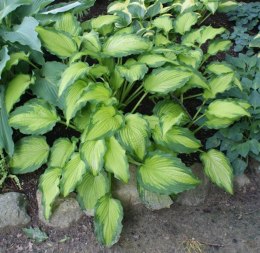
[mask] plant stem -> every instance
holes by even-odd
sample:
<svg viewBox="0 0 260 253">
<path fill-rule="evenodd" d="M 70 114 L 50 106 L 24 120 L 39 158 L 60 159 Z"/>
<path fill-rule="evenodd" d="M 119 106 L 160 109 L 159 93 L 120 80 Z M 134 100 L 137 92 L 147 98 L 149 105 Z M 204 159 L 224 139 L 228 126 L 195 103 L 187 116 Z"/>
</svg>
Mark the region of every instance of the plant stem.
<svg viewBox="0 0 260 253">
<path fill-rule="evenodd" d="M 144 87 L 142 85 L 136 89 L 131 95 L 132 96 L 129 96 L 125 102 L 123 103 L 127 105 L 130 103 L 138 96 L 143 92 L 142 88 Z"/>
<path fill-rule="evenodd" d="M 206 17 L 202 19 L 198 24 L 199 25 L 200 25 L 211 16 L 211 13 L 210 13 L 206 16 L 204 16 Z"/>
<path fill-rule="evenodd" d="M 77 131 L 79 130 L 74 126 L 70 124 L 68 124 L 64 121 L 61 120 L 58 122 L 66 126 L 67 127 L 69 127 Z"/>
<path fill-rule="evenodd" d="M 205 124 L 202 124 L 202 125 L 198 127 L 198 128 L 193 131 L 194 135 L 195 134 L 205 126 Z"/>
<path fill-rule="evenodd" d="M 40 69 L 35 65 L 35 64 L 30 61 L 27 62 L 30 64 L 30 65 L 38 70 Z"/>
<path fill-rule="evenodd" d="M 197 118 L 193 121 L 192 120 L 192 125 L 205 116 L 205 114 L 203 114 Z"/>
<path fill-rule="evenodd" d="M 145 92 L 143 95 L 132 110 L 131 113 L 134 113 L 144 99 L 147 95 L 149 93 Z"/>
<path fill-rule="evenodd" d="M 199 94 L 189 96 L 182 98 L 185 100 L 198 97 L 202 95 L 203 95 L 203 93 L 199 93 Z"/>
</svg>

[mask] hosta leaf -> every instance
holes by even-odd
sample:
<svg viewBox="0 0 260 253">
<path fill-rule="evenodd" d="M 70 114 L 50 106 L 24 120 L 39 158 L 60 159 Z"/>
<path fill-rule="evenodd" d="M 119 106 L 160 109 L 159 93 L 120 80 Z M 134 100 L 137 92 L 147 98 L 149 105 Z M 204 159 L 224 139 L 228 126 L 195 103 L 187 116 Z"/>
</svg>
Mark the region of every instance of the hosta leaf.
<svg viewBox="0 0 260 253">
<path fill-rule="evenodd" d="M 146 154 L 147 147 L 149 142 L 149 128 L 147 121 L 142 118 L 141 115 L 137 114 L 128 114 L 125 118 L 125 124 L 123 128 L 119 130 L 118 134 L 121 142 L 126 149 L 133 155 L 142 160 Z"/>
<path fill-rule="evenodd" d="M 212 116 L 208 114 L 207 115 L 207 121 L 205 123 L 208 128 L 213 129 L 218 129 L 225 128 L 229 126 L 234 123 L 234 119 L 224 118 L 218 118 L 213 115 L 214 116 Z"/>
<path fill-rule="evenodd" d="M 218 35 L 222 34 L 226 29 L 222 27 L 218 28 L 214 28 L 210 26 L 206 26 L 208 27 L 202 27 L 204 28 L 200 30 L 200 38 L 197 39 L 197 41 L 200 45 L 204 44 L 207 40 L 211 40 L 215 38 Z"/>
<path fill-rule="evenodd" d="M 203 57 L 203 53 L 202 50 L 198 48 L 199 49 L 194 50 L 190 50 L 190 51 L 186 53 L 185 51 L 184 53 L 179 55 L 178 57 L 179 61 L 183 62 L 183 63 L 192 67 L 196 69 L 200 66 Z"/>
<path fill-rule="evenodd" d="M 67 12 L 68 13 L 62 13 L 64 14 L 60 15 L 54 26 L 56 30 L 65 32 L 71 35 L 72 36 L 76 36 L 80 34 L 81 29 L 80 25 L 75 16 L 71 13 Z"/>
<path fill-rule="evenodd" d="M 85 162 L 87 169 L 91 171 L 91 172 L 94 176 L 98 175 L 101 170 L 102 170 L 104 162 L 104 156 L 106 152 L 106 145 L 105 140 L 101 139 L 103 140 L 85 141 L 80 148 L 80 153 L 81 159 Z"/>
<path fill-rule="evenodd" d="M 63 168 L 68 160 L 69 160 L 75 149 L 76 144 L 74 140 L 72 142 L 67 138 L 58 138 L 54 143 L 51 149 L 51 153 L 50 158 L 48 164 L 49 167 Z"/>
<path fill-rule="evenodd" d="M 147 92 L 156 93 L 167 94 L 168 92 L 172 92 L 181 87 L 187 82 L 192 75 L 192 73 L 175 68 L 169 67 L 165 68 L 160 68 L 155 70 L 145 79 L 144 83 L 144 87 Z"/>
<path fill-rule="evenodd" d="M 103 51 L 106 55 L 114 57 L 122 57 L 134 54 L 138 54 L 142 53 L 146 51 L 150 48 L 150 42 L 145 39 L 134 34 L 120 34 L 118 35 L 114 35 L 109 38 L 105 43 L 103 47 Z"/>
<path fill-rule="evenodd" d="M 40 73 L 37 77 L 35 83 L 32 88 L 34 94 L 38 97 L 43 99 L 47 101 L 51 104 L 55 106 L 57 106 L 61 109 L 63 109 L 64 105 L 62 99 L 63 101 L 63 97 L 58 97 L 59 81 L 61 77 L 62 74 L 66 68 L 66 65 L 58 62 L 53 61 L 51 62 L 47 62 L 44 64 L 42 69 Z"/>
<path fill-rule="evenodd" d="M 66 165 L 63 170 L 60 187 L 62 195 L 65 197 L 74 190 L 81 181 L 82 179 L 83 174 L 86 172 L 86 168 L 85 164 L 81 159 L 79 153 L 74 153 L 74 154 L 71 158 L 71 159 Z"/>
<path fill-rule="evenodd" d="M 121 76 L 127 80 L 128 82 L 132 83 L 138 80 L 142 80 L 147 72 L 148 72 L 148 69 L 145 64 L 140 63 L 136 63 L 130 66 L 125 66 L 127 65 L 121 66 L 117 66 L 117 69 Z"/>
<path fill-rule="evenodd" d="M 163 7 L 163 4 L 162 6 L 161 1 L 156 0 L 154 4 L 150 5 L 147 9 L 146 15 L 144 16 L 151 18 L 159 14 Z"/>
<path fill-rule="evenodd" d="M 101 64 L 97 64 L 92 66 L 91 67 L 89 71 L 89 75 L 93 76 L 95 78 L 99 78 L 103 76 L 104 75 L 108 75 L 110 74 L 109 70 L 107 66 L 99 65 Z"/>
<path fill-rule="evenodd" d="M 75 41 L 69 36 L 66 33 L 52 29 L 48 29 L 38 26 L 36 30 L 37 31 L 44 46 L 49 52 L 61 58 L 66 58 L 71 56 L 78 50 L 77 45 Z"/>
<path fill-rule="evenodd" d="M 155 19 L 154 18 L 153 25 L 156 27 L 160 29 L 164 30 L 164 31 L 166 34 L 170 32 L 169 31 L 173 29 L 173 23 L 171 18 L 167 16 L 161 16 L 159 17 Z"/>
<path fill-rule="evenodd" d="M 90 214 L 94 215 L 94 208 L 98 200 L 99 199 L 106 194 L 109 190 L 109 182 L 107 177 L 105 173 L 99 173 L 96 177 L 95 175 L 94 177 L 92 173 L 87 172 L 83 177 L 83 178 L 80 184 L 78 185 L 77 190 L 77 198 L 82 208 L 87 210 Z"/>
<path fill-rule="evenodd" d="M 117 200 L 112 198 L 108 195 L 106 195 L 101 198 L 98 201 L 95 208 L 94 224 L 95 228 L 95 233 L 98 239 L 102 244 L 106 246 L 110 246 L 116 243 L 119 239 L 120 234 L 122 229 L 123 209 L 121 203 Z"/>
<path fill-rule="evenodd" d="M 189 129 L 176 126 L 173 126 L 163 137 L 163 139 L 167 146 L 173 151 L 179 153 L 190 153 L 198 151 L 198 150 L 201 146 L 201 144 L 199 140 L 195 138 L 194 134 L 189 130 Z"/>
<path fill-rule="evenodd" d="M 233 182 L 232 184 L 233 176 L 233 172 L 230 163 L 223 153 L 217 150 L 213 149 L 210 150 L 210 151 L 202 153 L 200 157 L 202 162 L 204 166 L 204 170 L 206 174 L 211 180 L 212 182 L 216 183 L 219 187 L 223 188 L 228 192 L 233 195 Z"/>
<path fill-rule="evenodd" d="M 133 3 L 128 4 L 127 8 L 128 10 L 131 14 L 133 18 L 136 18 L 143 19 L 146 13 L 146 8 L 144 4 L 136 2 L 131 2 Z"/>
<path fill-rule="evenodd" d="M 206 68 L 207 70 L 208 71 L 215 74 L 216 75 L 218 75 L 230 73 L 232 72 L 233 73 L 234 71 L 230 65 L 226 63 L 220 62 L 214 62 L 212 63 Z"/>
<path fill-rule="evenodd" d="M 96 111 L 92 117 L 90 127 L 85 131 L 85 135 L 83 138 L 86 140 L 95 140 L 106 137 L 110 136 L 122 126 L 123 122 L 123 117 L 118 113 L 114 107 L 110 106 L 102 106 Z"/>
<path fill-rule="evenodd" d="M 1 24 L 1 20 L 7 16 L 10 13 L 16 9 L 20 6 L 24 5 L 28 5 L 32 3 L 32 0 L 1 0 L 0 3 L 0 22 Z"/>
<path fill-rule="evenodd" d="M 230 40 L 216 40 L 211 43 L 210 44 L 208 48 L 207 52 L 209 55 L 213 55 L 217 54 L 217 53 L 222 51 L 226 51 L 231 47 L 232 43 Z"/>
<path fill-rule="evenodd" d="M 84 107 L 79 111 L 77 113 L 73 120 L 73 122 L 76 127 L 79 131 L 84 132 L 84 131 L 89 124 L 91 119 L 92 113 L 92 109 L 90 105 L 88 105 Z"/>
<path fill-rule="evenodd" d="M 205 90 L 203 96 L 207 99 L 211 98 L 215 98 L 218 93 L 222 93 L 227 90 L 231 88 L 234 76 L 234 74 L 232 73 L 227 73 L 229 74 L 220 75 L 212 79 L 209 83 L 209 90 Z"/>
<path fill-rule="evenodd" d="M 62 169 L 60 168 L 52 167 L 50 168 L 49 168 L 41 175 L 40 180 L 39 187 L 42 193 L 42 202 L 44 209 L 44 216 L 48 221 L 51 215 L 51 211 L 52 205 L 58 195 L 59 195 L 60 191 L 59 187 L 60 179 L 62 173 Z"/>
<path fill-rule="evenodd" d="M 15 146 L 15 150 L 12 158 L 10 162 L 10 166 L 13 174 L 23 174 L 35 171 L 36 170 L 41 167 L 44 163 L 46 163 L 49 153 L 49 147 L 46 141 L 45 137 L 39 136 L 32 136 L 28 137 L 25 137 L 20 140 Z"/>
<path fill-rule="evenodd" d="M 162 128 L 163 134 L 163 135 L 175 125 L 180 126 L 184 125 L 190 121 L 190 118 L 188 114 L 183 108 L 183 107 L 176 103 L 169 100 L 165 100 L 158 103 L 157 103 L 153 110 L 154 114 L 158 116 L 160 119 L 160 123 Z"/>
<path fill-rule="evenodd" d="M 16 65 L 21 61 L 29 62 L 29 52 L 27 55 L 25 52 L 21 51 L 22 52 L 17 52 L 10 54 L 10 59 L 6 64 L 5 70 L 6 68 L 6 70 L 10 70 L 12 67 Z M 0 73 L 1 75 L 1 71 L 0 69 Z"/>
<path fill-rule="evenodd" d="M 145 64 L 150 67 L 155 68 L 163 66 L 166 63 L 171 63 L 175 65 L 178 65 L 176 61 L 173 61 L 161 55 L 152 54 L 148 54 L 146 55 L 142 55 L 138 58 L 138 62 Z"/>
<path fill-rule="evenodd" d="M 79 62 L 71 64 L 67 69 L 66 69 L 62 75 L 59 85 L 59 90 L 58 95 L 61 96 L 64 91 L 77 80 L 83 76 L 88 72 L 89 68 L 87 64 L 83 62 Z"/>
<path fill-rule="evenodd" d="M 124 182 L 125 183 L 127 183 L 130 177 L 129 168 L 129 166 L 125 150 L 124 150 L 116 139 L 113 136 L 108 139 L 106 144 L 107 146 L 107 150 L 105 154 L 104 161 L 105 159 L 105 169 L 109 172 L 113 173 L 116 178 Z"/>
<path fill-rule="evenodd" d="M 72 118 L 74 117 L 76 113 L 80 108 L 78 108 L 77 103 L 83 93 L 84 89 L 86 88 L 87 84 L 85 81 L 79 80 L 77 81 L 69 87 L 65 96 L 65 115 L 67 126 Z"/>
<path fill-rule="evenodd" d="M 56 112 L 55 108 L 49 104 L 45 101 L 40 99 L 32 99 L 25 103 L 24 105 L 17 108 L 11 113 L 9 121 L 10 125 L 11 126 L 16 129 L 19 129 L 21 133 L 28 134 L 42 134 L 46 133 L 51 130 L 54 126 L 60 119 Z"/>
<path fill-rule="evenodd" d="M 88 50 L 91 51 L 95 52 L 97 53 L 101 51 L 101 44 L 99 38 L 98 33 L 94 31 L 91 31 L 91 32 L 83 34 L 83 47 Z"/>
<path fill-rule="evenodd" d="M 147 208 L 153 210 L 159 210 L 165 208 L 170 208 L 171 204 L 173 204 L 173 202 L 170 196 L 166 195 L 163 195 L 149 191 L 148 191 L 138 184 L 138 189 L 139 195 L 142 201 Z"/>
<path fill-rule="evenodd" d="M 260 34 L 258 33 L 252 40 L 249 45 L 249 47 L 260 48 Z"/>
<path fill-rule="evenodd" d="M 12 42 L 17 42 L 22 45 L 28 46 L 33 50 L 35 50 L 41 52 L 41 43 L 37 36 L 38 35 L 35 29 L 38 26 L 39 22 L 35 19 L 32 17 L 25 17 L 20 25 L 15 26 L 13 31 L 8 32 L 10 31 L 1 32 L 3 39 Z"/>
<path fill-rule="evenodd" d="M 18 102 L 21 96 L 30 85 L 34 83 L 35 79 L 29 75 L 22 74 L 18 74 L 8 83 L 5 94 L 5 103 L 7 112 L 9 113 L 12 109 L 15 103 Z"/>
<path fill-rule="evenodd" d="M 7 112 L 5 107 L 4 98 L 4 86 L 2 85 L 0 85 L 0 130 L 1 128 L 0 135 L 0 149 L 4 149 L 7 154 L 11 157 L 13 155 L 14 149 L 14 145 L 13 141 L 12 136 L 13 131 L 12 130 L 8 123 L 8 117 Z"/>
<path fill-rule="evenodd" d="M 98 16 L 98 17 L 91 20 L 91 25 L 93 29 L 98 31 L 102 31 L 102 27 L 103 28 L 110 25 L 114 24 L 119 18 L 117 16 L 113 15 L 102 15 Z"/>
<path fill-rule="evenodd" d="M 7 46 L 4 46 L 0 51 L 0 79 L 1 81 L 1 76 L 2 72 L 6 66 L 8 61 L 10 60 L 10 56 L 8 54 L 8 50 Z"/>
<path fill-rule="evenodd" d="M 182 34 L 182 35 L 188 31 L 190 31 L 191 27 L 196 23 L 198 19 L 198 15 L 196 13 L 192 12 L 187 12 L 178 16 L 174 23 L 175 27 L 175 31 L 178 33 Z"/>
<path fill-rule="evenodd" d="M 202 1 L 208 10 L 213 14 L 215 13 L 218 8 L 220 2 L 213 0 L 202 0 Z"/>
<path fill-rule="evenodd" d="M 147 190 L 157 193 L 162 194 L 176 194 L 186 190 L 192 189 L 196 187 L 200 182 L 200 181 L 193 176 L 191 170 L 186 167 L 181 161 L 181 160 L 169 154 L 159 153 L 151 153 L 145 160 L 138 170 L 137 177 L 139 184 Z"/>
<path fill-rule="evenodd" d="M 224 118 L 236 120 L 244 116 L 250 116 L 250 115 L 244 107 L 235 100 L 222 99 L 218 99 L 209 104 L 208 108 L 206 111 L 206 116 L 213 116 L 219 118 Z M 247 103 L 244 104 L 246 104 L 250 107 L 251 106 Z"/>
</svg>

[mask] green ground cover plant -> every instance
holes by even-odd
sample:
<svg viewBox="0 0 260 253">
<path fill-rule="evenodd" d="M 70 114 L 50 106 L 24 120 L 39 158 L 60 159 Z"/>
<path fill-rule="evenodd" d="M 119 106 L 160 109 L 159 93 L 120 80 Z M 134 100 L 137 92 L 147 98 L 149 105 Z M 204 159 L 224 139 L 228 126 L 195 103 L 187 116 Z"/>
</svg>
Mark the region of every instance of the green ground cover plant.
<svg viewBox="0 0 260 253">
<path fill-rule="evenodd" d="M 228 33 L 222 37 L 226 39 L 230 39 L 234 41 L 234 52 L 243 52 L 249 55 L 254 55 L 254 50 L 248 46 L 252 42 L 254 37 L 260 32 L 260 2 L 253 2 L 251 3 L 238 3 L 237 6 L 228 12 L 225 13 L 229 16 L 229 20 L 235 22 L 232 32 L 226 32 Z M 259 44 L 259 38 L 258 40 L 258 46 Z"/>
<path fill-rule="evenodd" d="M 38 18 L 39 22 L 34 29 L 46 60 L 33 66 L 30 71 L 19 64 L 19 74 L 11 72 L 6 68 L 8 61 L 1 61 L 3 73 L 7 75 L 1 89 L 1 122 L 5 134 L 0 137 L 0 145 L 10 157 L 11 172 L 18 175 L 33 172 L 46 164 L 46 169 L 40 179 L 39 187 L 43 195 L 43 203 L 46 220 L 50 218 L 52 211 L 52 205 L 58 195 L 67 196 L 75 190 L 81 207 L 94 215 L 95 232 L 99 241 L 106 246 L 110 246 L 117 242 L 122 229 L 123 209 L 119 200 L 112 197 L 113 179 L 127 183 L 130 177 L 129 164 L 136 164 L 137 187 L 142 201 L 148 206 L 153 202 L 162 200 L 170 202 L 171 196 L 196 187 L 200 182 L 178 156 L 182 154 L 199 153 L 205 174 L 217 185 L 232 194 L 233 190 L 233 170 L 227 157 L 218 149 L 207 149 L 195 135 L 202 128 L 218 129 L 227 128 L 240 119 L 250 117 L 250 105 L 245 99 L 228 97 L 218 99 L 218 95 L 237 86 L 239 93 L 242 88 L 238 74 L 226 63 L 208 63 L 211 57 L 230 48 L 232 42 L 220 38 L 226 29 L 200 25 L 203 20 L 196 9 L 184 7 L 187 1 L 176 4 L 171 1 L 137 1 L 114 2 L 109 5 L 107 14 L 80 23 L 72 11 L 59 14 L 44 12 L 55 16 Z M 74 136 L 70 138 L 56 137 L 52 145 L 46 141 L 46 134 L 51 132 L 56 125 L 64 125 Z M 201 101 L 195 113 L 190 114 L 184 103 L 189 99 Z M 141 104 L 150 99 L 155 104 L 148 114 L 140 113 Z M 14 146 L 12 140 L 12 128 L 24 135 Z M 32 95 L 29 100 L 23 103 L 17 103 L 24 92 L 28 92 Z"/>
</svg>

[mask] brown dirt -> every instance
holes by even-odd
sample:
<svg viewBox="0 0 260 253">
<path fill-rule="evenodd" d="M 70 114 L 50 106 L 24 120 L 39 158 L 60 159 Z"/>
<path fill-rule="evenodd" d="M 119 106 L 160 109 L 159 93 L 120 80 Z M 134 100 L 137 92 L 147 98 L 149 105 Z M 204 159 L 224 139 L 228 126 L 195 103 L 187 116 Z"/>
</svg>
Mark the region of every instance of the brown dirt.
<svg viewBox="0 0 260 253">
<path fill-rule="evenodd" d="M 0 232 L 0 253 L 25 253 L 29 252 L 40 253 L 64 253 L 105 252 L 154 253 L 158 252 L 167 253 L 186 253 L 190 252 L 199 253 L 256 253 L 260 252 L 260 176 L 250 174 L 251 185 L 232 196 L 224 193 L 223 191 L 212 186 L 207 200 L 204 204 L 197 207 L 186 207 L 174 203 L 171 208 L 153 212 L 140 205 L 131 209 L 125 210 L 124 227 L 119 243 L 108 250 L 98 244 L 93 233 L 92 219 L 84 216 L 80 221 L 74 224 L 68 229 L 62 230 L 58 230 L 44 226 L 39 222 L 34 212 L 29 214 L 34 215 L 31 223 L 27 226 L 38 226 L 49 235 L 49 240 L 38 244 L 27 238 L 23 233 L 21 228 L 11 228 L 4 231 Z M 193 245 L 197 245 L 197 251 L 191 249 Z"/>
</svg>

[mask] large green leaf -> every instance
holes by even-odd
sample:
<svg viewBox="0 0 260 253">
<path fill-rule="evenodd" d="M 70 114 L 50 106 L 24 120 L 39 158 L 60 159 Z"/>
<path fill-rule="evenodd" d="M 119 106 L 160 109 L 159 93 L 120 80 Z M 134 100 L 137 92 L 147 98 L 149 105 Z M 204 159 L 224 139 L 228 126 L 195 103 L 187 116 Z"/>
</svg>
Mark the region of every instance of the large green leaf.
<svg viewBox="0 0 260 253">
<path fill-rule="evenodd" d="M 9 113 L 12 109 L 15 103 L 19 101 L 21 96 L 22 95 L 23 95 L 26 90 L 30 85 L 34 83 L 35 79 L 29 75 L 22 74 L 18 74 L 8 83 L 5 94 L 5 103 L 7 112 Z"/>
<path fill-rule="evenodd" d="M 187 168 L 181 161 L 181 160 L 169 154 L 160 153 L 156 153 L 151 153 L 145 160 L 138 170 L 137 177 L 139 184 L 147 190 L 151 191 L 156 193 L 169 195 L 170 194 L 176 194 L 186 190 L 193 189 L 201 182 L 194 177 L 190 169 Z"/>
<path fill-rule="evenodd" d="M 155 70 L 145 79 L 144 83 L 144 87 L 147 92 L 156 93 L 166 94 L 170 92 L 172 92 L 181 87 L 185 85 L 192 75 L 190 72 L 181 70 L 177 68 L 169 67 L 165 68 L 160 68 Z"/>
<path fill-rule="evenodd" d="M 91 25 L 93 29 L 103 34 L 106 34 L 107 32 L 112 30 L 112 26 L 119 18 L 118 16 L 112 15 L 101 15 L 91 20 Z"/>
<path fill-rule="evenodd" d="M 242 105 L 236 100 L 222 99 L 218 99 L 209 104 L 208 108 L 206 111 L 206 116 L 208 117 L 213 116 L 219 118 L 225 118 L 229 119 L 236 120 L 244 116 L 250 116 L 249 111 L 245 110 L 251 106 L 247 103 L 243 103 L 246 105 Z"/>
<path fill-rule="evenodd" d="M 51 213 L 52 205 L 58 195 L 59 195 L 60 191 L 59 187 L 60 179 L 62 173 L 62 169 L 60 168 L 52 167 L 50 168 L 49 168 L 41 175 L 40 180 L 39 187 L 42 193 L 42 204 L 44 208 L 44 215 L 47 220 L 49 220 Z"/>
<path fill-rule="evenodd" d="M 43 99 L 47 101 L 51 104 L 55 106 L 57 106 L 61 109 L 63 109 L 64 105 L 62 100 L 63 98 L 58 96 L 59 82 L 60 78 L 66 67 L 66 65 L 58 62 L 52 61 L 54 62 L 46 62 L 43 67 L 39 74 L 37 76 L 35 83 L 32 87 L 33 93 L 38 97 Z"/>
<path fill-rule="evenodd" d="M 174 23 L 175 27 L 175 31 L 178 33 L 182 34 L 182 35 L 188 31 L 190 31 L 191 27 L 196 23 L 198 19 L 198 15 L 196 13 L 192 12 L 186 12 L 178 16 Z"/>
<path fill-rule="evenodd" d="M 163 135 L 175 125 L 176 126 L 180 126 L 184 125 L 190 121 L 190 118 L 188 114 L 184 109 L 182 106 L 177 103 L 170 100 L 164 100 L 158 103 L 157 103 L 153 110 L 154 114 L 158 116 L 160 118 L 160 122 L 162 129 Z"/>
<path fill-rule="evenodd" d="M 23 105 L 14 110 L 10 115 L 9 123 L 13 128 L 18 129 L 25 134 L 42 134 L 46 133 L 51 130 L 60 119 L 56 112 L 56 109 L 45 101 L 40 99 L 32 99 L 27 102 Z"/>
<path fill-rule="evenodd" d="M 4 149 L 6 153 L 10 156 L 12 156 L 14 151 L 14 145 L 13 141 L 12 136 L 13 131 L 12 130 L 8 123 L 8 117 L 7 112 L 5 107 L 4 98 L 4 94 L 5 94 L 4 90 L 4 86 L 0 85 L 0 130 L 1 128 L 0 135 L 0 149 Z"/>
<path fill-rule="evenodd" d="M 212 62 L 211 64 L 207 66 L 206 70 L 209 72 L 214 73 L 216 75 L 220 75 L 229 73 L 233 73 L 234 71 L 232 67 L 228 64 L 224 62 Z"/>
<path fill-rule="evenodd" d="M 98 175 L 101 170 L 102 170 L 104 162 L 104 156 L 106 152 L 106 145 L 104 140 L 102 139 L 103 140 L 85 141 L 83 144 L 80 148 L 80 151 L 81 159 L 85 162 L 87 169 L 91 171 L 94 176 Z"/>
<path fill-rule="evenodd" d="M 15 146 L 15 150 L 12 158 L 10 162 L 10 166 L 13 174 L 23 174 L 35 171 L 36 170 L 42 166 L 43 164 L 47 162 L 47 160 L 49 153 L 49 147 L 46 141 L 45 137 L 39 136 L 31 136 L 29 137 L 25 137 L 20 140 Z"/>
<path fill-rule="evenodd" d="M 102 106 L 98 108 L 98 109 L 94 114 L 91 119 L 91 124 L 90 122 L 89 128 L 86 129 L 83 138 L 85 140 L 95 140 L 110 136 L 112 135 L 122 126 L 123 122 L 123 118 L 121 114 L 119 114 L 115 108 L 111 106 Z"/>
<path fill-rule="evenodd" d="M 226 29 L 222 27 L 218 28 L 214 28 L 210 26 L 206 26 L 208 27 L 202 27 L 204 28 L 200 30 L 200 36 L 197 40 L 197 41 L 200 45 L 204 44 L 207 40 L 211 40 L 215 38 L 218 35 L 222 34 Z"/>
<path fill-rule="evenodd" d="M 173 27 L 173 23 L 172 19 L 168 16 L 161 16 L 159 17 L 155 19 L 154 18 L 153 25 L 156 27 L 163 30 L 167 35 L 171 29 L 172 31 Z"/>
<path fill-rule="evenodd" d="M 125 150 L 124 150 L 116 139 L 113 136 L 108 139 L 106 143 L 107 147 L 107 151 L 106 151 L 104 159 L 105 161 L 105 168 L 108 172 L 112 172 L 116 178 L 124 182 L 125 183 L 127 183 L 130 177 L 129 168 L 129 166 Z"/>
<path fill-rule="evenodd" d="M 63 168 L 68 160 L 69 160 L 75 149 L 76 145 L 75 140 L 72 141 L 72 142 L 67 138 L 58 138 L 54 143 L 51 149 L 51 153 L 48 164 L 49 167 Z"/>
<path fill-rule="evenodd" d="M 138 114 L 128 114 L 125 118 L 125 124 L 122 129 L 120 129 L 118 133 L 119 137 L 120 140 L 124 148 L 132 155 L 136 156 L 138 159 L 143 160 L 144 156 L 146 155 L 147 149 L 149 142 L 149 128 L 148 124 L 146 120 L 142 118 L 142 116 Z"/>
<path fill-rule="evenodd" d="M 1 81 L 1 76 L 2 72 L 6 66 L 7 62 L 10 60 L 10 56 L 8 54 L 8 50 L 7 46 L 4 46 L 0 51 L 0 79 Z"/>
<path fill-rule="evenodd" d="M 20 6 L 24 5 L 28 5 L 32 3 L 32 0 L 1 0 L 0 3 L 0 24 L 3 18 L 4 18 L 10 13 L 16 9 Z"/>
<path fill-rule="evenodd" d="M 84 90 L 88 84 L 84 81 L 80 80 L 78 80 L 68 88 L 68 89 L 65 96 L 65 113 L 66 123 L 69 124 L 70 120 L 74 117 L 77 111 L 78 110 L 80 109 L 78 105 L 77 104 L 78 100 L 80 99 L 82 94 Z"/>
<path fill-rule="evenodd" d="M 170 208 L 170 207 L 173 203 L 173 202 L 170 196 L 166 195 L 163 195 L 149 191 L 145 189 L 140 185 L 138 183 L 138 190 L 140 198 L 144 204 L 148 209 L 155 210 L 159 210 L 165 208 Z"/>
<path fill-rule="evenodd" d="M 252 40 L 249 45 L 249 47 L 260 48 L 260 33 L 258 33 Z"/>
<path fill-rule="evenodd" d="M 66 33 L 52 29 L 48 29 L 38 26 L 36 30 L 38 33 L 42 41 L 45 48 L 51 53 L 61 58 L 66 58 L 71 56 L 78 50 L 77 45 L 75 41 L 69 36 Z"/>
<path fill-rule="evenodd" d="M 189 153 L 196 152 L 201 147 L 201 143 L 200 142 L 189 129 L 176 126 L 174 126 L 164 134 L 162 138 L 166 145 L 173 151 L 179 153 Z"/>
<path fill-rule="evenodd" d="M 82 177 L 86 171 L 86 167 L 84 162 L 81 159 L 79 153 L 74 153 L 71 158 L 71 159 L 66 165 L 63 170 L 60 187 L 62 193 L 64 197 L 68 196 L 69 193 L 73 192 L 82 179 Z"/>
<path fill-rule="evenodd" d="M 79 62 L 71 64 L 67 69 L 66 69 L 62 75 L 59 85 L 59 90 L 58 95 L 61 96 L 64 91 L 77 80 L 83 76 L 88 72 L 89 68 L 87 64 L 83 62 Z"/>
<path fill-rule="evenodd" d="M 230 40 L 216 40 L 211 43 L 210 44 L 208 48 L 207 53 L 210 55 L 214 55 L 218 53 L 219 52 L 226 51 L 231 47 L 232 43 Z"/>
<path fill-rule="evenodd" d="M 132 83 L 138 80 L 142 80 L 147 72 L 148 72 L 148 69 L 145 64 L 139 63 L 134 63 L 130 65 L 125 64 L 124 66 L 117 66 L 117 69 L 121 76 L 127 80 L 128 82 Z"/>
<path fill-rule="evenodd" d="M 211 129 L 217 129 L 226 128 L 232 124 L 234 123 L 234 119 L 224 118 L 219 118 L 213 115 L 207 114 L 206 113 L 207 118 L 207 121 L 205 123 L 206 126 Z"/>
<path fill-rule="evenodd" d="M 232 87 L 232 83 L 234 76 L 234 74 L 232 73 L 227 73 L 229 74 L 220 75 L 212 79 L 209 83 L 209 90 L 205 90 L 203 96 L 207 99 L 211 98 L 215 98 L 218 93 L 221 93 L 231 88 Z"/>
<path fill-rule="evenodd" d="M 119 239 L 120 234 L 122 229 L 123 209 L 121 203 L 117 200 L 112 198 L 107 194 L 98 200 L 98 201 L 95 208 L 95 215 L 94 219 L 95 233 L 99 241 L 106 246 L 110 246 L 116 243 Z"/>
<path fill-rule="evenodd" d="M 84 33 L 82 39 L 83 37 L 83 47 L 88 50 L 91 51 L 95 52 L 97 53 L 101 51 L 101 43 L 97 32 L 93 31 L 92 31 L 88 33 Z"/>
<path fill-rule="evenodd" d="M 106 55 L 114 57 L 122 57 L 134 54 L 139 54 L 144 52 L 148 50 L 151 46 L 150 42 L 143 38 L 137 35 L 133 34 L 117 34 L 119 35 L 114 35 L 110 37 L 109 38 L 106 42 L 103 47 L 103 51 Z"/>
<path fill-rule="evenodd" d="M 105 173 L 99 173 L 96 177 L 95 175 L 94 177 L 92 173 L 87 172 L 83 177 L 83 178 L 80 184 L 78 185 L 77 190 L 77 198 L 82 208 L 87 210 L 90 214 L 94 215 L 94 208 L 99 198 L 100 198 L 106 194 L 109 190 L 109 182 L 107 177 Z"/>
<path fill-rule="evenodd" d="M 76 17 L 71 13 L 67 12 L 68 13 L 62 13 L 64 14 L 60 15 L 54 26 L 56 30 L 65 32 L 71 35 L 72 36 L 77 36 L 79 35 L 81 30 L 80 23 L 78 22 Z"/>
<path fill-rule="evenodd" d="M 37 50 L 35 51 L 41 52 L 41 43 L 37 35 L 38 35 L 36 31 L 35 30 L 39 23 L 37 20 L 32 17 L 25 17 L 20 25 L 15 26 L 13 30 L 14 31 L 8 31 L 0 32 L 1 35 L 3 39 L 12 42 L 16 42 L 22 45 L 28 46 L 33 50 Z"/>
<path fill-rule="evenodd" d="M 210 151 L 202 153 L 200 157 L 202 162 L 203 162 L 205 172 L 212 182 L 216 183 L 219 187 L 223 188 L 228 192 L 233 195 L 233 182 L 232 184 L 233 176 L 233 171 L 229 161 L 222 152 L 219 151 L 214 149 L 211 149 Z"/>
<path fill-rule="evenodd" d="M 138 59 L 138 62 L 143 63 L 150 67 L 155 68 L 163 66 L 166 63 L 171 63 L 175 65 L 178 65 L 176 61 L 173 61 L 161 55 L 153 54 L 149 54 L 145 55 L 141 55 Z"/>
<path fill-rule="evenodd" d="M 10 54 L 10 59 L 6 64 L 5 70 L 6 69 L 8 71 L 14 66 L 18 64 L 21 61 L 30 62 L 29 59 L 29 53 L 26 54 L 24 51 L 19 51 L 21 52 L 15 52 Z M 0 71 L 1 73 L 1 69 Z"/>
</svg>

